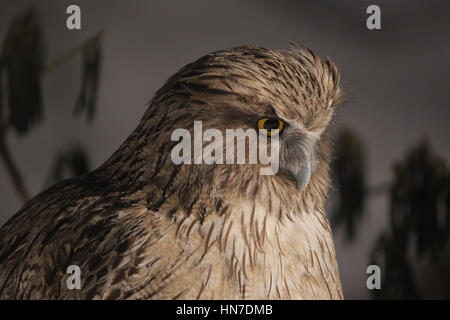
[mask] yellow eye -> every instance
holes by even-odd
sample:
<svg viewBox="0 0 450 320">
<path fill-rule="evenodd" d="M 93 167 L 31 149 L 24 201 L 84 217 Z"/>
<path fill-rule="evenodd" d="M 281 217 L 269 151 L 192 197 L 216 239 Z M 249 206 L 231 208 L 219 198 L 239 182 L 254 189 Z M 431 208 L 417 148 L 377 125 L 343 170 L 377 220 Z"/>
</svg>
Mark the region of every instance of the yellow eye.
<svg viewBox="0 0 450 320">
<path fill-rule="evenodd" d="M 280 134 L 283 130 L 284 126 L 284 122 L 282 120 L 274 118 L 263 118 L 257 121 L 257 128 L 260 130 L 267 130 L 267 135 L 270 136 L 273 134 Z M 274 130 L 276 131 L 271 131 Z"/>
</svg>

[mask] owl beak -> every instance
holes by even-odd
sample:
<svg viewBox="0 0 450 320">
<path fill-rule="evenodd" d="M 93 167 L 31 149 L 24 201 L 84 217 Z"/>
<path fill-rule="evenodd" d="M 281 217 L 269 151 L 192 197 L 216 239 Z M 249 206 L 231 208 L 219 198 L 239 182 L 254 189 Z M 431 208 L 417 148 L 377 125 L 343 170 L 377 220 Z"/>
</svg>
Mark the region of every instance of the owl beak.
<svg viewBox="0 0 450 320">
<path fill-rule="evenodd" d="M 281 174 L 286 177 L 294 183 L 298 191 L 302 191 L 307 187 L 316 168 L 315 143 L 314 137 L 311 138 L 309 134 L 304 130 L 295 127 L 292 125 L 287 128 L 284 137 L 284 146 L 281 150 L 280 156 L 281 160 L 280 165 Z"/>
<path fill-rule="evenodd" d="M 309 157 L 302 157 L 301 160 L 290 165 L 284 172 L 285 176 L 295 183 L 298 191 L 302 191 L 306 188 L 309 183 L 311 176 L 312 172 L 311 163 Z"/>
<path fill-rule="evenodd" d="M 307 186 L 309 183 L 311 176 L 311 164 L 309 160 L 305 161 L 300 165 L 298 170 L 295 174 L 295 180 L 297 188 L 299 191 L 303 191 Z"/>
</svg>

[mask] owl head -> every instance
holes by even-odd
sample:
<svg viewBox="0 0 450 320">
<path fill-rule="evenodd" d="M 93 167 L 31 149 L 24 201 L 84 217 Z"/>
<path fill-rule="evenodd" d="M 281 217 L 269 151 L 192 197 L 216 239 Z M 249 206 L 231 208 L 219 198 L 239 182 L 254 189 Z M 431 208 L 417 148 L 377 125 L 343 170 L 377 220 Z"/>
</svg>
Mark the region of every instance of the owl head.
<svg viewBox="0 0 450 320">
<path fill-rule="evenodd" d="M 183 187 L 187 190 L 191 188 L 200 189 L 211 194 L 221 194 L 225 192 L 233 192 L 242 196 L 256 196 L 263 189 L 286 198 L 299 193 L 312 191 L 323 196 L 328 186 L 329 124 L 342 96 L 339 84 L 339 72 L 330 59 L 323 60 L 308 49 L 297 44 L 290 50 L 272 50 L 256 47 L 241 47 L 214 52 L 186 66 L 169 79 L 153 98 L 141 124 L 140 131 L 145 131 L 146 141 L 153 146 L 148 152 L 152 158 L 152 181 L 163 188 L 170 183 L 168 190 Z M 262 163 L 226 163 L 225 157 L 220 163 L 196 162 L 194 146 L 189 155 L 191 162 L 181 164 L 171 161 L 170 154 L 176 144 L 171 133 L 180 128 L 190 133 L 193 145 L 195 123 L 200 123 L 203 131 L 214 129 L 226 136 L 229 129 L 240 130 L 255 129 L 258 134 L 276 135 L 279 149 L 279 167 L 275 175 L 261 175 Z M 212 139 L 199 141 L 204 149 L 213 143 Z M 245 144 L 246 159 L 250 159 L 252 149 Z M 271 138 L 267 140 L 268 148 L 273 148 Z M 220 143 L 226 144 L 225 138 Z"/>
</svg>

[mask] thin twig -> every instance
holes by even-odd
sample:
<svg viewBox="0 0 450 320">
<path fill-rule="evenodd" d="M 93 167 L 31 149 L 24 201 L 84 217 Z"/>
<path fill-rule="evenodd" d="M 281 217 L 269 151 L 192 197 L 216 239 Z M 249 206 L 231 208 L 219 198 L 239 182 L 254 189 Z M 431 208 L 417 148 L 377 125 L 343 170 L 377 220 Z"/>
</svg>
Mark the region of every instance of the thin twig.
<svg viewBox="0 0 450 320">
<path fill-rule="evenodd" d="M 44 71 L 44 72 L 48 73 L 51 72 L 59 67 L 66 62 L 75 57 L 84 50 L 84 48 L 92 42 L 95 41 L 99 40 L 103 35 L 103 29 L 100 29 L 97 33 L 85 41 L 81 44 L 55 59 L 54 61 L 45 66 Z"/>
</svg>

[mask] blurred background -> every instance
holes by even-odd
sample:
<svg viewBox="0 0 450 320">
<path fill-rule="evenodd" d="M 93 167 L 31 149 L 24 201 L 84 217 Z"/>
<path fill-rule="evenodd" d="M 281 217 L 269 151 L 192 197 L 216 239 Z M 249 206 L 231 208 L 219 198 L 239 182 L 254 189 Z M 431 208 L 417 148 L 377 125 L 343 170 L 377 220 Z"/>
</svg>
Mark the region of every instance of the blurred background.
<svg viewBox="0 0 450 320">
<path fill-rule="evenodd" d="M 215 50 L 243 45 L 255 45 L 277 49 L 289 47 L 288 40 L 302 43 L 319 55 L 331 57 L 339 67 L 347 101 L 339 111 L 333 124 L 336 151 L 333 166 L 333 187 L 328 211 L 332 222 L 344 293 L 346 299 L 450 298 L 450 180 L 449 176 L 450 64 L 450 1 L 367 1 L 361 0 L 323 1 L 124 1 L 0 0 L 0 225 L 4 224 L 27 200 L 56 181 L 96 168 L 111 155 L 136 127 L 151 97 L 167 78 L 187 63 Z M 381 266 L 381 290 L 368 290 L 366 269 L 371 263 Z M 81 30 L 68 30 L 66 9 L 71 3 L 81 7 Z M 366 8 L 374 3 L 381 8 L 381 30 L 368 30 Z"/>
</svg>

